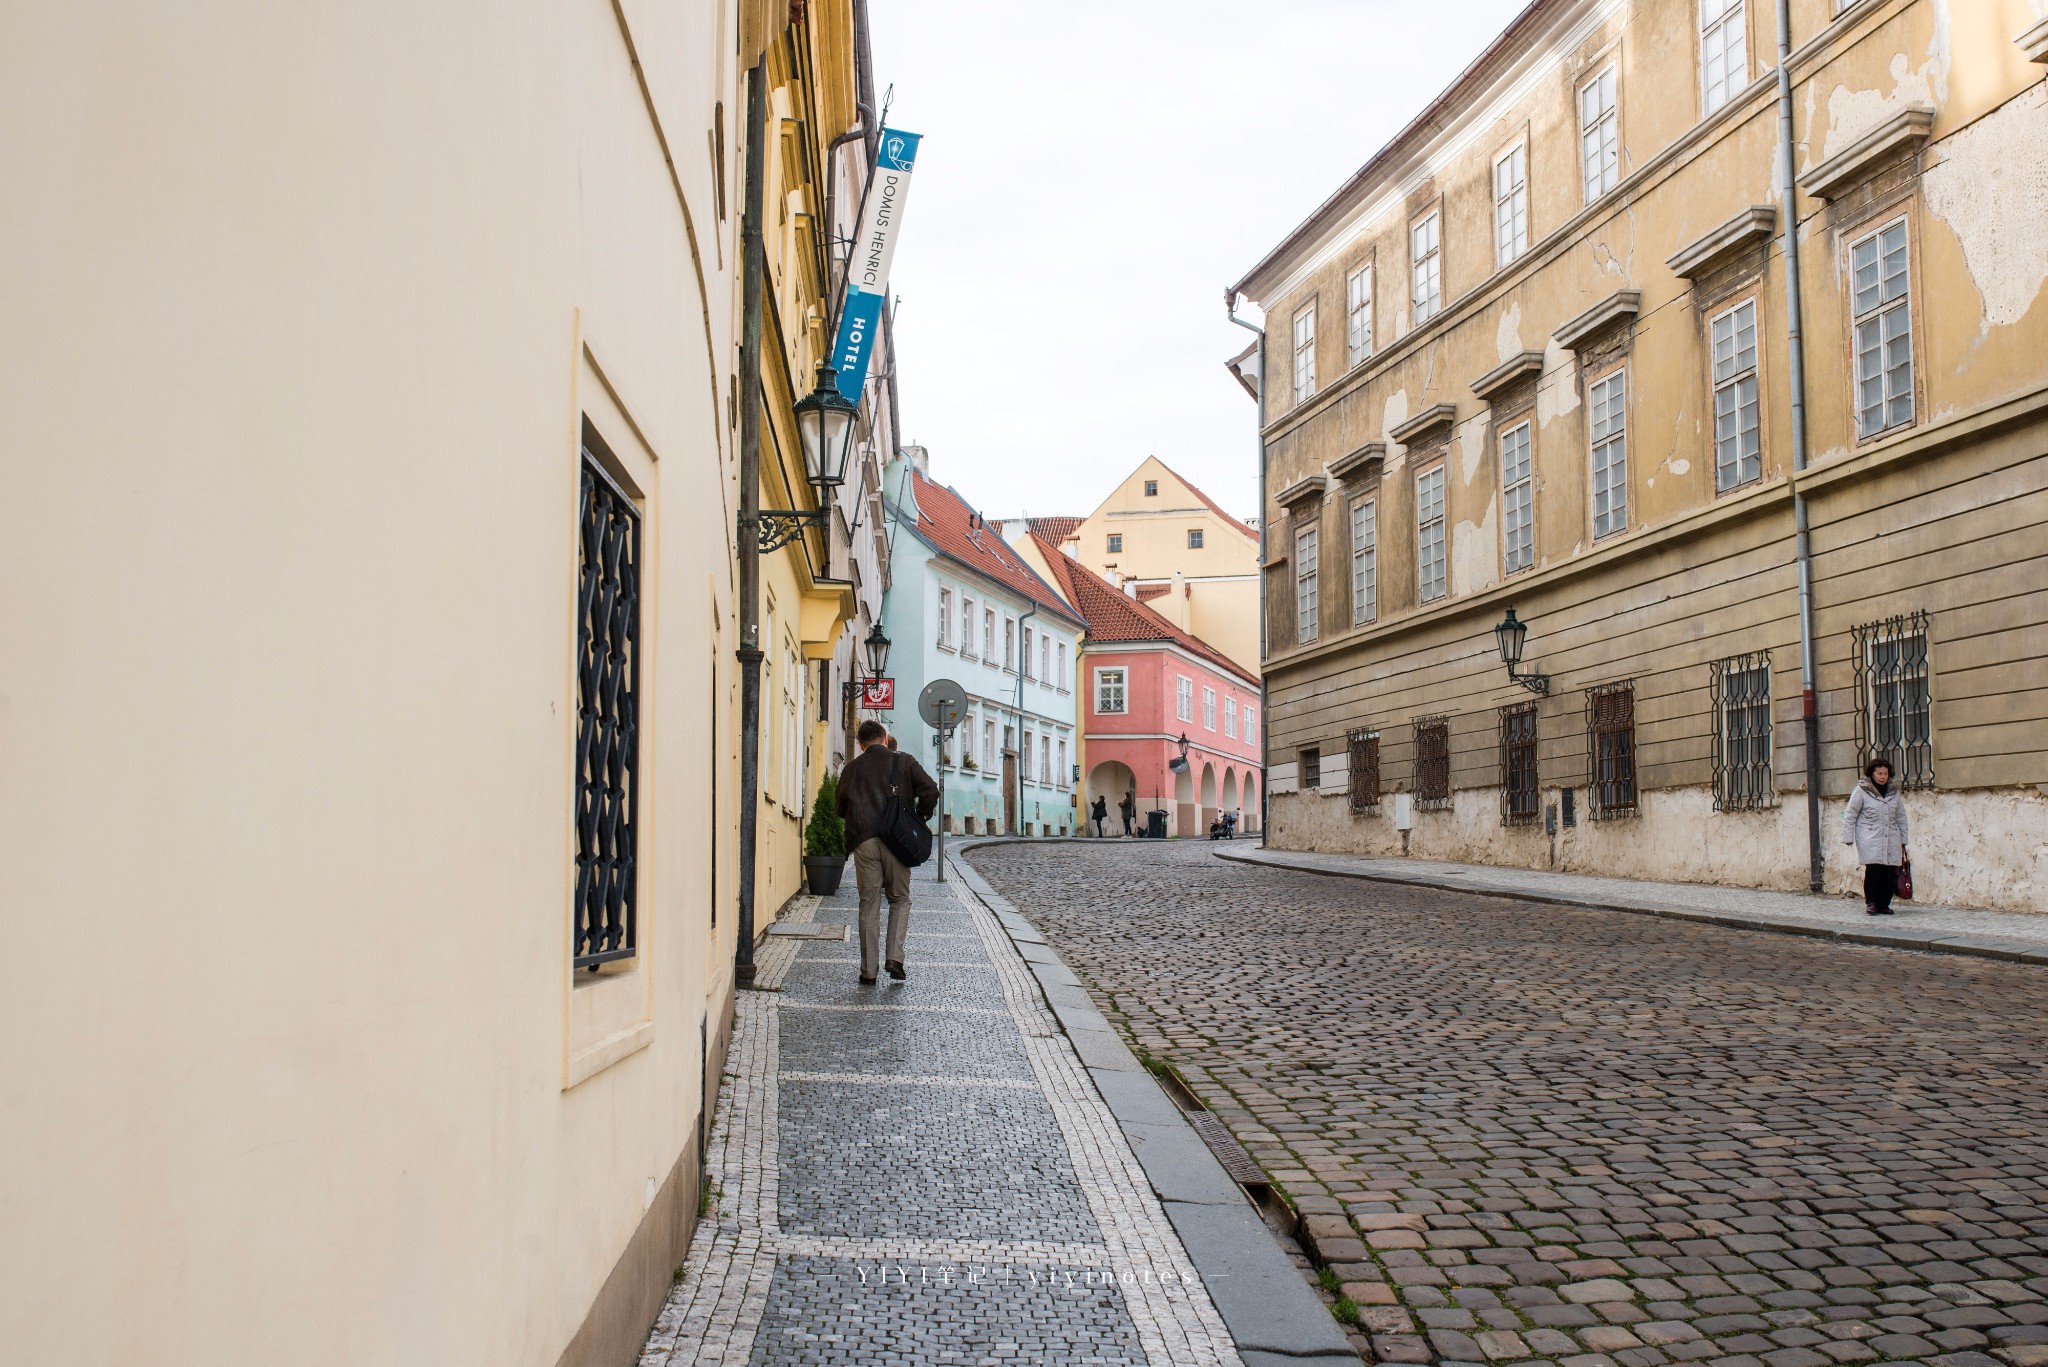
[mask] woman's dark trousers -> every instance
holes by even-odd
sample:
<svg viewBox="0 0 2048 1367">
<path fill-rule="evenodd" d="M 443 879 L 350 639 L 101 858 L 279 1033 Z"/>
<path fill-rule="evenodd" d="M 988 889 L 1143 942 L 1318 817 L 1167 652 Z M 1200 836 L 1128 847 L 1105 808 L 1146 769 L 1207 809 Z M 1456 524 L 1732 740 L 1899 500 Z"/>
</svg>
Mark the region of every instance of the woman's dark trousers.
<svg viewBox="0 0 2048 1367">
<path fill-rule="evenodd" d="M 1865 868 L 1864 882 L 1866 903 L 1881 913 L 1890 912 L 1897 888 L 1898 866 L 1867 864 Z"/>
</svg>

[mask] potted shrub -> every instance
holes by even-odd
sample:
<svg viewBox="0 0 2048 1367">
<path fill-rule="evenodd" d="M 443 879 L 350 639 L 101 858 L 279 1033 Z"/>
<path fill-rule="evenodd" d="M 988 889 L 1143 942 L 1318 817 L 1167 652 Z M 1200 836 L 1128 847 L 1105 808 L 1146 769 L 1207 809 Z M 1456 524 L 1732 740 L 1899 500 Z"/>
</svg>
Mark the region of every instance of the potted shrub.
<svg viewBox="0 0 2048 1367">
<path fill-rule="evenodd" d="M 836 809 L 837 782 L 835 777 L 828 775 L 821 782 L 805 832 L 805 871 L 809 889 L 814 895 L 829 896 L 839 889 L 846 857 L 845 824 Z"/>
</svg>

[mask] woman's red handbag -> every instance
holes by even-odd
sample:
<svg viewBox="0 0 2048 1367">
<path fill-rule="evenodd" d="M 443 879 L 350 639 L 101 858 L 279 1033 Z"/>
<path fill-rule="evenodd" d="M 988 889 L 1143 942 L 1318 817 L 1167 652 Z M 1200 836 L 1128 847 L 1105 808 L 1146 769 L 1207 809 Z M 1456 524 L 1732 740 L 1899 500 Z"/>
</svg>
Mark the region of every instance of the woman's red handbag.
<svg viewBox="0 0 2048 1367">
<path fill-rule="evenodd" d="M 1900 866 L 1897 880 L 1896 895 L 1898 899 L 1911 901 L 1913 897 L 1912 870 L 1909 859 Z"/>
</svg>

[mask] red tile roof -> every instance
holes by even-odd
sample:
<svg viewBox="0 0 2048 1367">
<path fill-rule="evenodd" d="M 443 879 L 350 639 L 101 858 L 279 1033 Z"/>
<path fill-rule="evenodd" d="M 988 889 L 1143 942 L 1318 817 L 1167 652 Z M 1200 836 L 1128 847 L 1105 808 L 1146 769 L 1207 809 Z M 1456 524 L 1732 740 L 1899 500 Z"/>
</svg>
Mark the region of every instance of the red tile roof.
<svg viewBox="0 0 2048 1367">
<path fill-rule="evenodd" d="M 1047 539 L 1057 545 L 1072 537 L 1085 518 L 1077 516 L 1027 517 L 1027 527 L 1030 534 Z"/>
<path fill-rule="evenodd" d="M 1246 536 L 1256 541 L 1258 537 L 1257 530 L 1228 513 L 1201 489 L 1160 461 L 1160 465 L 1187 488 L 1211 510 Z"/>
<path fill-rule="evenodd" d="M 1141 602 L 1148 602 L 1171 593 L 1170 585 L 1163 584 L 1139 585 L 1136 590 L 1136 598 Z"/>
<path fill-rule="evenodd" d="M 1013 590 L 1065 620 L 1085 625 L 1057 591 L 1029 567 L 1017 550 L 1005 542 L 994 524 L 981 522 L 978 515 L 951 487 L 940 485 L 912 469 L 912 492 L 919 516 L 914 531 L 934 551 L 995 582 Z"/>
<path fill-rule="evenodd" d="M 1254 688 L 1258 685 L 1257 679 L 1221 653 L 1174 625 L 1157 611 L 1136 600 L 1093 573 L 1042 536 L 1033 535 L 1035 541 L 1068 598 L 1076 604 L 1086 621 L 1089 644 L 1113 645 L 1121 642 L 1169 641 Z"/>
</svg>

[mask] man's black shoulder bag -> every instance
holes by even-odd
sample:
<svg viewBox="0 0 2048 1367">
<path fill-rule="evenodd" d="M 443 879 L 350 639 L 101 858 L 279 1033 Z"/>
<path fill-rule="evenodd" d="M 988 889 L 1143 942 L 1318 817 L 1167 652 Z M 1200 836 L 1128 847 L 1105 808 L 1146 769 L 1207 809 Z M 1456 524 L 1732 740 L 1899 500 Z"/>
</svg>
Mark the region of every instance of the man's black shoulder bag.
<svg viewBox="0 0 2048 1367">
<path fill-rule="evenodd" d="M 907 867 L 916 867 L 927 861 L 932 851 L 933 837 L 928 825 L 917 817 L 914 804 L 903 797 L 899 780 L 901 756 L 892 752 L 890 763 L 889 794 L 880 814 L 878 835 L 888 849 Z"/>
</svg>

